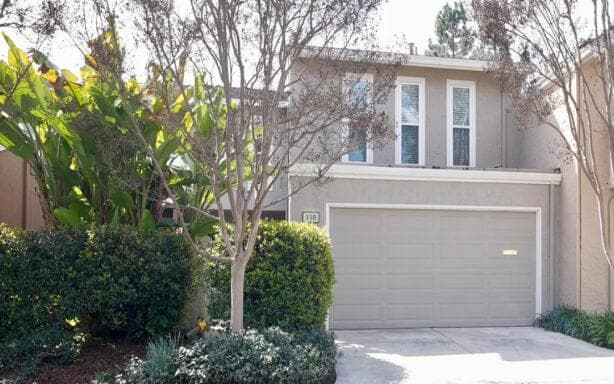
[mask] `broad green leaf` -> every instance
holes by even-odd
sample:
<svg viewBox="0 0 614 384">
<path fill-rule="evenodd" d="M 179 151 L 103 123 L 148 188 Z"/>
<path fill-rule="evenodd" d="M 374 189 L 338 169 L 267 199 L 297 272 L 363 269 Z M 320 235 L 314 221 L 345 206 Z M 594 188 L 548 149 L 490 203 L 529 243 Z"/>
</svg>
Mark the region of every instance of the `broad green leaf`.
<svg viewBox="0 0 614 384">
<path fill-rule="evenodd" d="M 156 224 L 153 216 L 150 211 L 146 209 L 143 213 L 138 225 L 141 230 L 146 231 L 151 231 L 155 229 L 156 228 Z"/>
<path fill-rule="evenodd" d="M 116 206 L 130 210 L 134 208 L 134 202 L 130 194 L 124 191 L 113 185 L 109 185 L 111 199 Z"/>
<path fill-rule="evenodd" d="M 211 235 L 215 233 L 215 227 L 218 221 L 208 217 L 203 217 L 198 219 L 197 219 L 191 223 L 189 228 L 190 232 L 193 236 L 197 238 L 206 236 Z"/>
<path fill-rule="evenodd" d="M 8 62 L 10 66 L 21 71 L 27 67 L 30 62 L 28 55 L 22 50 L 17 47 L 14 43 L 8 36 L 7 34 L 3 33 L 3 36 L 6 42 L 9 47 L 8 58 Z"/>
<path fill-rule="evenodd" d="M 179 146 L 179 141 L 174 138 L 168 138 L 167 140 L 163 141 L 159 147 L 156 151 L 156 158 L 161 164 L 165 164 L 168 160 L 172 154 L 176 152 Z"/>
<path fill-rule="evenodd" d="M 69 70 L 63 69 L 61 72 L 62 76 L 67 80 L 74 83 L 78 83 L 79 82 L 79 78 Z"/>
<path fill-rule="evenodd" d="M 68 226 L 77 228 L 81 223 L 79 215 L 76 211 L 65 208 L 56 208 L 54 211 L 54 217 L 61 223 Z"/>
<path fill-rule="evenodd" d="M 32 161 L 35 150 L 34 146 L 29 139 L 20 128 L 0 117 L 0 144 L 17 156 L 27 161 Z"/>
<path fill-rule="evenodd" d="M 122 209 L 118 206 L 117 206 L 112 209 L 111 219 L 110 217 L 109 225 L 113 226 L 117 226 L 120 224 L 120 220 L 122 213 Z"/>
</svg>

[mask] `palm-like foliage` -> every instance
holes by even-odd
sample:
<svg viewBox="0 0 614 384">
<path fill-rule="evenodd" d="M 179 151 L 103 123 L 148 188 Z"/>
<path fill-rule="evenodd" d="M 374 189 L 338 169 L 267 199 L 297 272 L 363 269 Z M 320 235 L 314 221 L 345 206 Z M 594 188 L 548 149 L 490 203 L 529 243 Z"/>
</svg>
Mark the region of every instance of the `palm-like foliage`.
<svg viewBox="0 0 614 384">
<path fill-rule="evenodd" d="M 66 70 L 59 70 L 40 52 L 32 51 L 29 56 L 4 35 L 9 47 L 8 62 L 0 61 L 0 144 L 29 163 L 36 179 L 46 222 L 51 225 L 57 222 L 73 226 L 84 224 L 120 224 L 150 228 L 160 219 L 168 196 L 160 184 L 159 175 L 152 166 L 152 157 L 162 166 L 184 213 L 191 223 L 190 229 L 196 236 L 211 232 L 212 220 L 207 212 L 213 201 L 210 179 L 212 171 L 193 160 L 194 143 L 203 143 L 203 151 L 214 125 L 225 124 L 226 107 L 218 94 L 206 92 L 201 79 L 196 78 L 194 87 L 181 92 L 165 89 L 162 96 L 163 76 L 153 77 L 147 87 L 143 87 L 133 78 L 121 85 L 129 94 L 121 94 L 116 86 L 97 66 L 98 59 L 95 53 L 86 57 L 86 64 L 78 76 Z M 173 97 L 173 108 L 163 109 L 162 97 Z M 227 172 L 225 160 L 220 158 L 218 174 Z M 92 43 L 105 44 L 104 35 Z M 199 141 L 187 140 L 188 136 L 203 138 Z M 211 104 L 207 101 L 213 96 L 219 102 Z M 137 129 L 143 140 L 134 138 Z M 190 116 L 197 116 L 196 122 Z"/>
</svg>

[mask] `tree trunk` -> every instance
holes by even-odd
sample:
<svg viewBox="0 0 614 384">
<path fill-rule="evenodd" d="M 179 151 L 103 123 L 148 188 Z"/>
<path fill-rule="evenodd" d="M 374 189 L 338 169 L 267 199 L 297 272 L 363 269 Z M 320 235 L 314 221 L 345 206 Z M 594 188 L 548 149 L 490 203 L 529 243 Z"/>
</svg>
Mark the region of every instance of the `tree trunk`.
<svg viewBox="0 0 614 384">
<path fill-rule="evenodd" d="M 242 261 L 238 254 L 237 259 L 232 263 L 231 270 L 231 322 L 233 331 L 239 331 L 243 329 L 244 293 L 244 283 L 246 263 Z"/>
</svg>

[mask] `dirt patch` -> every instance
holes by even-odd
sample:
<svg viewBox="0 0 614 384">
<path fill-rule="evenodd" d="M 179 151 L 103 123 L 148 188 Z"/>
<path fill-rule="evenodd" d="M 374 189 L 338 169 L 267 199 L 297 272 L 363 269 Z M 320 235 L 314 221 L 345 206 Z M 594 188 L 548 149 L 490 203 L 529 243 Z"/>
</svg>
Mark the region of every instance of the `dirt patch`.
<svg viewBox="0 0 614 384">
<path fill-rule="evenodd" d="M 105 371 L 116 373 L 126 366 L 132 356 L 143 357 L 146 349 L 145 344 L 126 341 L 110 341 L 92 340 L 84 344 L 75 362 L 69 365 L 63 366 L 52 366 L 42 367 L 34 378 L 30 378 L 20 382 L 26 384 L 83 384 L 88 383 L 95 378 L 97 373 Z"/>
</svg>

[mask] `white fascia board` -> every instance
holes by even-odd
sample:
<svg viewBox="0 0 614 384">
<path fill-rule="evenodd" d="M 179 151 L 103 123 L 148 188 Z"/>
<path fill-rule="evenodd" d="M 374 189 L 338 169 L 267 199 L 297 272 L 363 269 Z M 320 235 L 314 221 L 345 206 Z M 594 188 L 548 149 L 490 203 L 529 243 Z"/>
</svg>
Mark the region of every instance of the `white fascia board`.
<svg viewBox="0 0 614 384">
<path fill-rule="evenodd" d="M 487 183 L 543 184 L 559 185 L 562 178 L 561 174 L 544 172 L 526 171 L 481 170 L 416 168 L 406 167 L 387 167 L 341 164 L 334 164 L 325 175 L 329 177 L 343 179 L 386 180 L 411 181 L 456 182 Z M 318 165 L 301 163 L 290 167 L 289 175 L 297 177 L 313 177 L 317 175 Z"/>
<path fill-rule="evenodd" d="M 489 62 L 482 60 L 465 59 L 418 55 L 412 55 L 396 52 L 381 52 L 347 49 L 332 48 L 308 47 L 298 56 L 305 59 L 342 60 L 356 62 L 361 62 L 377 64 L 394 64 L 404 66 L 410 66 L 431 68 L 450 69 L 473 71 L 478 71 L 482 72 L 488 69 Z"/>
<path fill-rule="evenodd" d="M 488 67 L 488 62 L 479 60 L 458 59 L 416 55 L 410 55 L 408 61 L 403 65 L 412 66 L 446 69 L 453 69 L 473 71 L 485 71 Z"/>
</svg>

